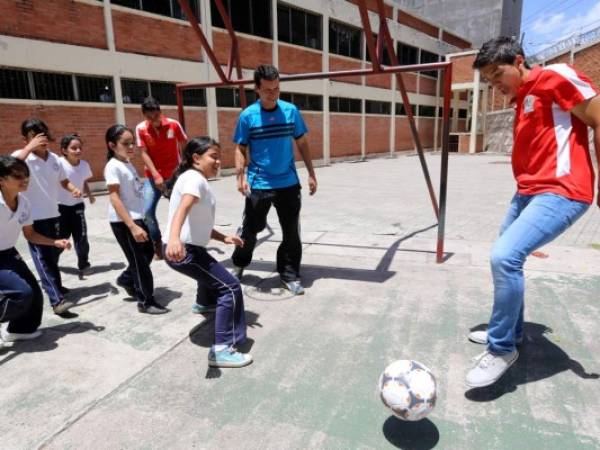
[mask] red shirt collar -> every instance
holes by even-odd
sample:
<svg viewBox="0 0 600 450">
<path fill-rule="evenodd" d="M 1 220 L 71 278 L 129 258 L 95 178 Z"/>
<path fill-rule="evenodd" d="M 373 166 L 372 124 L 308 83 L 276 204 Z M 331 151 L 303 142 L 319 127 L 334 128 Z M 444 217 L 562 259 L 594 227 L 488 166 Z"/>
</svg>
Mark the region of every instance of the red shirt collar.
<svg viewBox="0 0 600 450">
<path fill-rule="evenodd" d="M 163 115 L 161 115 L 161 122 L 160 124 L 161 128 L 167 126 L 169 123 L 168 118 Z M 150 130 L 154 129 L 151 122 L 152 121 L 146 120 L 146 127 L 149 131 Z"/>
<path fill-rule="evenodd" d="M 517 100 L 524 97 L 530 89 L 532 84 L 536 82 L 540 75 L 543 69 L 540 65 L 535 65 L 530 71 L 527 77 L 519 88 L 515 97 L 511 99 L 511 103 L 516 103 Z"/>
</svg>

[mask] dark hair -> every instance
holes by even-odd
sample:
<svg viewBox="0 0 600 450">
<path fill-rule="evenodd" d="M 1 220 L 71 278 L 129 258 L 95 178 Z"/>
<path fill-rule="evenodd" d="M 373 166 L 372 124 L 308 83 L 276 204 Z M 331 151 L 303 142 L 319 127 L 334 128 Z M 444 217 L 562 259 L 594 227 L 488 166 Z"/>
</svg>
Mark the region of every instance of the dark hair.
<svg viewBox="0 0 600 450">
<path fill-rule="evenodd" d="M 48 128 L 47 124 L 43 121 L 39 119 L 35 118 L 29 118 L 22 122 L 21 127 L 21 133 L 23 137 L 27 137 L 30 132 L 32 132 L 36 135 L 41 134 L 45 134 L 49 141 L 53 140 Z"/>
<path fill-rule="evenodd" d="M 115 144 L 116 145 L 118 141 L 125 132 L 128 131 L 133 134 L 132 130 L 124 125 L 120 124 L 115 124 L 109 128 L 106 132 L 105 136 L 105 140 L 107 145 L 107 159 L 110 160 L 114 155 L 114 150 L 111 149 L 109 143 Z"/>
<path fill-rule="evenodd" d="M 69 134 L 62 137 L 60 144 L 61 151 L 66 150 L 70 144 L 73 140 L 77 140 L 83 144 L 83 142 L 81 138 L 78 134 L 74 133 L 70 134 Z"/>
<path fill-rule="evenodd" d="M 154 98 L 150 96 L 144 99 L 141 105 L 142 114 L 143 113 L 151 112 L 155 111 L 159 111 L 161 110 L 160 103 Z"/>
<path fill-rule="evenodd" d="M 259 65 L 254 72 L 254 80 L 257 87 L 260 87 L 261 81 L 263 79 L 270 81 L 274 80 L 279 79 L 279 74 L 278 70 L 275 66 L 271 65 Z"/>
<path fill-rule="evenodd" d="M 169 197 L 172 189 L 180 175 L 192 167 L 193 163 L 193 155 L 197 154 L 201 155 L 207 152 L 211 147 L 220 147 L 219 143 L 213 139 L 207 136 L 198 136 L 200 137 L 195 137 L 189 140 L 182 152 L 182 160 L 172 176 L 165 184 L 166 186 L 166 192 L 165 196 Z"/>
<path fill-rule="evenodd" d="M 30 176 L 30 172 L 28 167 L 26 163 L 22 160 L 16 158 L 12 156 L 0 156 L 0 177 L 6 177 L 12 175 L 19 174 L 23 174 L 28 177 Z"/>
<path fill-rule="evenodd" d="M 517 56 L 520 55 L 525 59 L 525 53 L 520 43 L 512 37 L 502 36 L 485 42 L 481 47 L 473 63 L 473 69 L 479 69 L 492 64 L 513 64 Z M 529 68 L 529 64 L 525 63 L 525 67 Z"/>
</svg>

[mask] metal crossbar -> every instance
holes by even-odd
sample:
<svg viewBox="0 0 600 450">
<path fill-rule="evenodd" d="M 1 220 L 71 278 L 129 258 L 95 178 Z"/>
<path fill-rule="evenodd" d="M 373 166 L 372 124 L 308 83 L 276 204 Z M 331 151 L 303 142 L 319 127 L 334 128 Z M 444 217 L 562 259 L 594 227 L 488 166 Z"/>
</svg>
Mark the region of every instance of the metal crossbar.
<svg viewBox="0 0 600 450">
<path fill-rule="evenodd" d="M 410 65 L 400 65 L 393 45 L 393 41 L 388 28 L 383 0 L 376 0 L 377 8 L 375 12 L 379 18 L 379 31 L 376 42 L 373 36 L 366 0 L 357 1 L 371 63 L 371 69 L 362 69 L 282 75 L 280 81 L 291 81 L 391 74 L 395 74 L 413 140 L 419 159 L 434 212 L 438 221 L 438 232 L 436 252 L 436 263 L 445 262 L 444 245 L 447 187 L 449 138 L 450 126 L 449 116 L 451 95 L 452 62 L 444 62 Z M 401 74 L 405 72 L 430 71 L 439 69 L 443 74 L 442 144 L 439 195 L 438 203 L 425 158 L 423 149 L 406 89 Z M 241 107 L 246 108 L 245 85 L 254 83 L 254 79 L 243 79 L 237 38 L 228 13 L 221 0 L 215 0 L 215 4 L 222 18 L 231 41 L 231 45 L 226 72 L 224 72 L 215 54 L 198 23 L 191 8 L 186 0 L 178 0 L 181 6 L 217 74 L 219 81 L 199 83 L 177 83 L 176 90 L 179 121 L 185 128 L 185 114 L 182 95 L 185 90 L 226 86 L 239 86 Z M 392 64 L 388 66 L 383 65 L 383 56 L 386 49 Z M 237 78 L 232 78 L 234 67 Z"/>
</svg>

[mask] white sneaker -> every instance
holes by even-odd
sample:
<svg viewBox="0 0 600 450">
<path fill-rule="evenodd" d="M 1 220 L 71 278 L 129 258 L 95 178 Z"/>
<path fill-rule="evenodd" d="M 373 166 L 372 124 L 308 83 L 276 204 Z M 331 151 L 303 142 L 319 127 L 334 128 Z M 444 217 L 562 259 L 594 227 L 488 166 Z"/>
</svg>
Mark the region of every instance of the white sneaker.
<svg viewBox="0 0 600 450">
<path fill-rule="evenodd" d="M 32 333 L 12 333 L 8 332 L 7 327 L 8 329 L 8 323 L 3 323 L 0 329 L 0 341 L 5 343 L 18 341 L 31 340 L 37 338 L 41 336 L 42 332 L 38 330 Z M 0 347 L 2 346 L 0 343 Z"/>
<path fill-rule="evenodd" d="M 478 388 L 488 386 L 496 382 L 508 369 L 517 359 L 519 354 L 517 350 L 510 353 L 499 355 L 495 355 L 487 350 L 474 358 L 475 365 L 468 373 L 466 377 L 466 385 L 471 388 Z"/>
<path fill-rule="evenodd" d="M 485 330 L 481 330 L 479 331 L 474 331 L 470 333 L 469 332 L 468 338 L 470 341 L 475 343 L 484 345 L 487 344 L 487 331 Z M 523 337 L 519 337 L 516 341 L 516 345 L 520 345 L 523 341 Z"/>
</svg>

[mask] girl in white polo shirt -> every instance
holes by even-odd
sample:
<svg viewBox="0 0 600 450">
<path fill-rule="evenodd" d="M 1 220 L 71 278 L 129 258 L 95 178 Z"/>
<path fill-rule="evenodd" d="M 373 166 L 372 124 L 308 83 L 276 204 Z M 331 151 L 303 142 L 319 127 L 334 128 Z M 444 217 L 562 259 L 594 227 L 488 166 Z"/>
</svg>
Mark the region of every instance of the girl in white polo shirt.
<svg viewBox="0 0 600 450">
<path fill-rule="evenodd" d="M 81 197 L 81 192 L 69 180 L 65 174 L 57 155 L 48 149 L 48 143 L 51 138 L 48 127 L 41 119 L 32 118 L 24 121 L 21 126 L 21 133 L 25 142 L 25 147 L 16 151 L 11 155 L 26 162 L 30 170 L 30 180 L 28 189 L 24 194 L 30 203 L 34 229 L 40 234 L 56 239 L 60 239 L 60 215 L 58 209 L 58 193 L 64 189 L 68 190 L 73 197 Z M 63 286 L 58 264 L 60 253 L 60 249 L 29 243 L 30 252 L 43 287 L 56 314 L 61 315 L 65 314 L 69 308 L 75 305 L 74 301 L 64 297 L 70 290 Z"/>
<path fill-rule="evenodd" d="M 14 246 L 22 229 L 27 241 L 35 244 L 63 249 L 70 248 L 69 241 L 62 239 L 56 240 L 48 238 L 34 231 L 30 205 L 26 197 L 20 193 L 27 190 L 30 173 L 26 163 L 12 156 L 0 156 L 0 230 L 0 297 L 0 348 L 5 342 L 33 339 L 42 334 L 37 330 L 41 322 L 43 305 L 43 296 L 35 277 L 31 272 Z"/>
<path fill-rule="evenodd" d="M 112 230 L 128 262 L 128 268 L 117 278 L 117 284 L 125 289 L 127 293 L 137 299 L 138 312 L 152 314 L 162 314 L 168 311 L 165 307 L 155 302 L 153 294 L 153 277 L 150 266 L 154 253 L 153 245 L 148 236 L 148 229 L 143 220 L 144 204 L 142 185 L 136 170 L 129 160 L 134 154 L 135 143 L 132 131 L 124 125 L 117 124 L 108 129 L 105 136 L 108 149 L 108 162 L 103 171 L 109 194 L 109 219 Z"/>
<path fill-rule="evenodd" d="M 243 246 L 243 241 L 236 235 L 227 236 L 214 229 L 216 200 L 207 180 L 217 174 L 220 164 L 220 149 L 218 144 L 209 137 L 196 137 L 189 141 L 183 152 L 182 161 L 174 176 L 176 180 L 171 194 L 167 229 L 168 243 L 165 250 L 167 264 L 174 269 L 196 280 L 198 284 L 197 303 L 206 291 L 209 297 L 208 304 L 198 306 L 205 312 L 216 311 L 215 326 L 215 342 L 208 355 L 209 365 L 215 367 L 241 367 L 252 363 L 251 355 L 238 352 L 235 347 L 246 340 L 246 326 L 242 292 L 239 281 L 207 252 L 206 246 L 211 238 L 229 244 Z"/>
<path fill-rule="evenodd" d="M 78 261 L 78 268 L 80 276 L 90 272 L 91 266 L 89 260 L 89 244 L 87 234 L 87 225 L 85 215 L 85 206 L 83 198 L 75 198 L 64 189 L 59 191 L 58 198 L 58 207 L 60 215 L 60 229 L 61 237 L 68 238 L 73 237 L 73 242 Z M 87 181 L 93 175 L 89 164 L 81 158 L 83 142 L 77 134 L 70 134 L 63 137 L 61 141 L 61 151 L 63 156 L 59 159 L 66 176 L 78 189 L 86 194 L 91 204 L 96 201 L 90 190 Z"/>
</svg>

